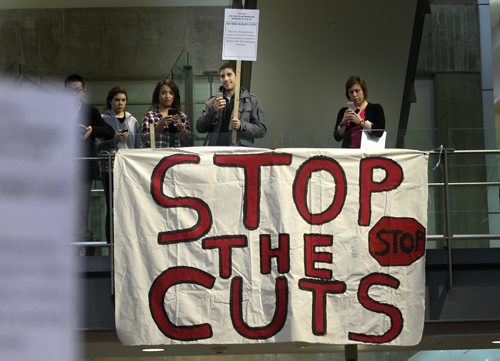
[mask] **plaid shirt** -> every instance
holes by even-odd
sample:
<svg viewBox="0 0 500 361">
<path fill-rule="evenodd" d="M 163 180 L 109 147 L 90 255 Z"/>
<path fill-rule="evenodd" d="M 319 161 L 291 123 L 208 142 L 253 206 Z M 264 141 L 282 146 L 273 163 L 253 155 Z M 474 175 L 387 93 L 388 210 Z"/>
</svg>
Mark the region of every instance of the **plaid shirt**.
<svg viewBox="0 0 500 361">
<path fill-rule="evenodd" d="M 175 115 L 179 116 L 186 130 L 186 133 L 180 134 L 176 126 L 173 131 L 169 130 L 167 126 L 164 127 L 161 132 L 156 132 L 155 137 L 155 144 L 156 148 L 177 147 L 188 146 L 190 137 L 190 128 L 188 119 L 185 113 L 180 112 Z M 147 112 L 144 117 L 142 126 L 143 142 L 145 147 L 150 147 L 150 125 L 152 124 L 156 125 L 163 117 L 158 109 Z"/>
</svg>

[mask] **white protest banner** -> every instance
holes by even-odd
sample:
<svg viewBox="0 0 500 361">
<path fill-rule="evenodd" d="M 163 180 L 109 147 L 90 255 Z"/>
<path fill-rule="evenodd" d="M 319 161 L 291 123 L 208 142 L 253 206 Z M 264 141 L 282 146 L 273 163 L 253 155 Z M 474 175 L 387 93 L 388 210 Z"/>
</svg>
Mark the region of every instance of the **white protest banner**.
<svg viewBox="0 0 500 361">
<path fill-rule="evenodd" d="M 225 9 L 225 15 L 223 41 L 223 46 L 222 59 L 227 60 L 233 60 L 256 61 L 257 55 L 258 32 L 259 22 L 259 10 L 235 9 Z"/>
<path fill-rule="evenodd" d="M 68 95 L 34 87 L 30 84 L 4 82 L 0 86 L 0 166 L 2 170 L 0 177 L 0 293 L 0 360 L 16 361 L 35 360 L 68 361 L 77 359 L 77 321 L 78 317 L 76 271 L 76 255 L 71 243 L 75 238 L 75 189 L 77 185 L 76 169 L 77 143 L 80 137 L 77 131 L 77 116 L 74 99 Z"/>
<path fill-rule="evenodd" d="M 146 150 L 120 150 L 115 159 L 115 247 L 116 325 L 120 340 L 127 345 L 183 344 L 187 343 L 222 344 L 302 342 L 326 344 L 360 344 L 416 345 L 421 338 L 424 321 L 425 244 L 427 220 L 427 155 L 421 152 L 406 150 L 384 150 L 371 154 L 359 150 L 331 149 L 283 149 L 271 150 L 236 147 L 194 147 L 158 151 Z"/>
</svg>

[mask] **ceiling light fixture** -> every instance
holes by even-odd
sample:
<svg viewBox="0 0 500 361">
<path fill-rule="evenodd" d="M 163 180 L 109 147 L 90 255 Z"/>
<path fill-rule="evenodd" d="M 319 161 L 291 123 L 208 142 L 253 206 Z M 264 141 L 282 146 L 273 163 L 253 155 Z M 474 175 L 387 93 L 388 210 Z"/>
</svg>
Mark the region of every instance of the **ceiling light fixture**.
<svg viewBox="0 0 500 361">
<path fill-rule="evenodd" d="M 161 352 L 165 350 L 162 348 L 145 348 L 141 350 L 144 352 Z"/>
</svg>

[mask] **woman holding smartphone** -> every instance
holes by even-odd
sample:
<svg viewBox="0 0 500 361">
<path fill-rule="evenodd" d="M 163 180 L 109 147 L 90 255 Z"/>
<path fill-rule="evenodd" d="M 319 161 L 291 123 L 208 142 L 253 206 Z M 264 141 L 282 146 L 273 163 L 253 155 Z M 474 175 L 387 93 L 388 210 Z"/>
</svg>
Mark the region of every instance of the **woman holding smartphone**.
<svg viewBox="0 0 500 361">
<path fill-rule="evenodd" d="M 122 148 L 140 148 L 141 146 L 140 125 L 136 118 L 126 111 L 126 108 L 128 97 L 126 90 L 122 87 L 116 86 L 109 90 L 106 100 L 106 108 L 102 116 L 103 120 L 112 127 L 115 133 L 114 139 L 101 142 L 99 146 L 99 150 L 115 151 Z"/>
<path fill-rule="evenodd" d="M 98 142 L 97 149 L 99 155 L 103 158 L 100 162 L 100 167 L 107 208 L 106 217 L 106 238 L 108 243 L 110 243 L 111 237 L 110 216 L 111 212 L 110 201 L 110 194 L 113 188 L 112 181 L 112 168 L 110 155 L 114 154 L 117 150 L 125 148 L 140 148 L 141 144 L 140 125 L 136 118 L 126 111 L 128 96 L 126 91 L 123 87 L 116 86 L 109 90 L 106 100 L 106 108 L 104 112 L 101 116 L 106 123 L 114 129 L 114 139 Z"/>
<path fill-rule="evenodd" d="M 342 148 L 360 148 L 361 142 L 361 135 L 363 130 L 368 130 L 372 136 L 381 137 L 385 128 L 385 117 L 383 109 L 381 105 L 367 102 L 368 91 L 366 80 L 356 74 L 348 78 L 345 84 L 345 94 L 348 100 L 347 106 L 340 109 L 338 113 L 333 135 L 336 141 L 342 141 Z"/>
<path fill-rule="evenodd" d="M 146 113 L 143 120 L 142 131 L 144 143 L 146 147 L 151 147 L 152 134 L 154 134 L 155 146 L 157 148 L 191 146 L 191 135 L 189 122 L 186 114 L 180 111 L 180 98 L 179 89 L 173 81 L 165 79 L 158 82 L 153 92 L 151 110 Z"/>
</svg>

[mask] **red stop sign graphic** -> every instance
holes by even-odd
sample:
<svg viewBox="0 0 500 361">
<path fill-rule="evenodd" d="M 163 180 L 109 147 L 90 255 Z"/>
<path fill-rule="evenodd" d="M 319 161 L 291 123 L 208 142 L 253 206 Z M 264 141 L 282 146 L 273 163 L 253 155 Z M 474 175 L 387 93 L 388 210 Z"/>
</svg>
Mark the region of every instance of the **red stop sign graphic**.
<svg viewBox="0 0 500 361">
<path fill-rule="evenodd" d="M 377 261 L 381 266 L 406 266 L 411 264 L 422 257 L 425 252 L 425 248 L 426 230 L 418 221 L 412 218 L 382 217 L 369 232 L 369 252 Z"/>
</svg>

